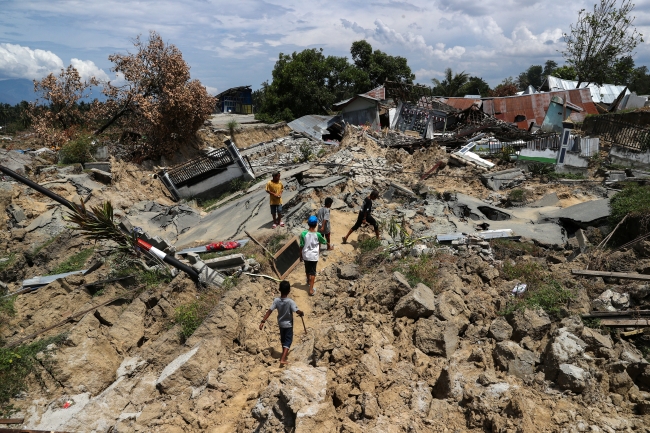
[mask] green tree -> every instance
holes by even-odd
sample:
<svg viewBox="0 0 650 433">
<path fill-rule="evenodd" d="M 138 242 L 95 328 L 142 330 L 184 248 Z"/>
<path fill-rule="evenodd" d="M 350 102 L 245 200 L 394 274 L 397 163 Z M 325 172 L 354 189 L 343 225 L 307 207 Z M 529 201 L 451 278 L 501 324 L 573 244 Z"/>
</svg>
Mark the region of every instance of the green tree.
<svg viewBox="0 0 650 433">
<path fill-rule="evenodd" d="M 529 86 L 533 86 L 536 90 L 542 85 L 543 79 L 543 67 L 540 65 L 531 65 L 526 71 L 519 74 L 516 81 L 518 86 L 520 90 L 525 90 Z"/>
<path fill-rule="evenodd" d="M 577 80 L 577 73 L 575 69 L 571 66 L 567 65 L 562 65 L 564 66 L 559 67 L 554 70 L 552 75 L 558 78 L 569 80 Z"/>
<path fill-rule="evenodd" d="M 609 76 L 607 82 L 608 83 L 619 85 L 629 85 L 632 78 L 633 73 L 635 69 L 635 63 L 631 56 L 624 56 L 617 60 L 614 64 L 612 68 Z"/>
<path fill-rule="evenodd" d="M 458 96 L 462 87 L 468 83 L 469 75 L 463 71 L 459 73 L 454 74 L 451 68 L 445 68 L 445 78 L 441 81 L 435 78 L 431 80 L 435 86 L 434 88 L 434 92 L 443 96 L 451 97 Z"/>
<path fill-rule="evenodd" d="M 371 87 L 376 87 L 383 84 L 386 80 L 412 84 L 415 77 L 407 63 L 407 59 L 400 56 L 391 56 L 379 50 L 373 51 L 371 46 L 366 40 L 354 41 L 350 51 L 355 67 L 367 74 Z"/>
<path fill-rule="evenodd" d="M 272 72 L 273 79 L 271 84 L 263 84 L 263 95 L 259 97 L 261 104 L 256 118 L 268 122 L 273 122 L 281 120 L 288 121 L 309 114 L 327 114 L 332 104 L 340 98 L 350 97 L 361 88 L 355 80 L 359 79 L 367 85 L 367 76 L 350 69 L 356 69 L 343 58 L 339 58 L 332 56 L 325 57 L 322 49 L 307 49 L 300 52 L 295 52 L 290 55 L 281 52 Z"/>
<path fill-rule="evenodd" d="M 496 97 L 500 97 L 511 96 L 515 95 L 518 91 L 518 87 L 515 83 L 515 80 L 511 77 L 504 79 L 501 83 L 491 90 L 489 96 Z"/>
<path fill-rule="evenodd" d="M 643 42 L 643 38 L 633 25 L 635 17 L 631 16 L 635 5 L 629 0 L 622 0 L 620 7 L 617 7 L 616 0 L 600 0 L 600 3 L 594 5 L 593 12 L 579 11 L 578 21 L 570 27 L 569 33 L 565 33 L 566 49 L 562 53 L 568 64 L 576 70 L 579 87 L 581 83 L 593 83 L 602 85 L 611 74 L 615 64 L 622 57 L 631 55 L 638 44 Z"/>
<path fill-rule="evenodd" d="M 555 70 L 558 68 L 558 63 L 552 60 L 547 60 L 544 65 L 544 68 L 542 74 L 542 81 L 544 81 L 548 75 L 553 75 Z"/>
<path fill-rule="evenodd" d="M 647 66 L 641 66 L 634 69 L 631 75 L 629 85 L 629 89 L 635 92 L 640 95 L 649 94 L 650 92 L 650 74 Z"/>
<path fill-rule="evenodd" d="M 490 88 L 489 84 L 479 77 L 474 76 L 470 76 L 467 82 L 462 86 L 458 92 L 459 96 L 471 95 L 475 95 L 479 94 L 483 97 L 488 96 L 491 89 Z"/>
</svg>

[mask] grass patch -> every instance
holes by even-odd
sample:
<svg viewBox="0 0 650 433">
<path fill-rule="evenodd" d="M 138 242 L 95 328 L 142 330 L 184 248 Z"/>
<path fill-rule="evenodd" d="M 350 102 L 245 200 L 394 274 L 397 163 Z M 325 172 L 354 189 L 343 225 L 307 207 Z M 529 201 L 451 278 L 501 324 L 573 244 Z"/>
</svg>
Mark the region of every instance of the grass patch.
<svg viewBox="0 0 650 433">
<path fill-rule="evenodd" d="M 289 238 L 289 234 L 285 233 L 276 233 L 267 239 L 266 244 L 266 248 L 273 254 L 277 253 L 284 245 Z"/>
<path fill-rule="evenodd" d="M 87 248 L 73 255 L 65 260 L 53 269 L 48 275 L 53 275 L 76 271 L 81 270 L 86 261 L 91 257 L 94 251 L 94 248 Z"/>
<path fill-rule="evenodd" d="M 51 344 L 61 342 L 65 337 L 62 335 L 46 339 L 29 344 L 18 346 L 14 348 L 0 348 L 0 417 L 6 418 L 16 411 L 14 407 L 9 403 L 11 398 L 14 398 L 19 393 L 27 390 L 27 377 L 34 374 L 37 380 L 42 381 L 40 374 L 39 364 L 49 371 L 54 365 L 47 347 Z M 37 357 L 38 353 L 42 354 Z"/>
<path fill-rule="evenodd" d="M 534 244 L 526 242 L 521 242 L 512 240 L 496 239 L 491 242 L 491 248 L 493 249 L 496 260 L 515 259 L 523 255 L 530 255 L 536 257 L 543 257 L 546 253 L 544 249 Z"/>
<path fill-rule="evenodd" d="M 628 214 L 628 218 L 625 222 L 617 231 L 615 235 L 619 242 L 627 241 L 631 240 L 640 235 L 647 233 L 650 226 L 650 186 L 646 186 L 630 185 L 614 196 L 610 202 L 610 211 L 609 224 L 614 228 Z"/>
<path fill-rule="evenodd" d="M 375 237 L 370 237 L 360 241 L 358 245 L 360 251 L 363 253 L 371 252 L 375 250 L 381 246 L 381 241 Z"/>
<path fill-rule="evenodd" d="M 580 173 L 577 174 L 573 173 L 562 173 L 552 172 L 547 175 L 550 181 L 551 180 L 567 179 L 574 180 L 580 180 L 585 179 L 584 175 Z"/>
<path fill-rule="evenodd" d="M 438 274 L 438 267 L 435 262 L 435 257 L 428 255 L 423 255 L 413 260 L 409 260 L 400 270 L 404 275 L 411 286 L 413 287 L 418 284 L 423 284 L 433 289 L 436 285 Z"/>
<path fill-rule="evenodd" d="M 174 322 L 180 326 L 179 335 L 183 343 L 190 337 L 203 322 L 214 308 L 219 302 L 224 292 L 234 287 L 238 284 L 238 278 L 228 277 L 225 281 L 220 290 L 211 290 L 203 293 L 194 301 L 190 303 L 178 306 L 175 310 L 174 318 Z"/>
<path fill-rule="evenodd" d="M 36 257 L 40 252 L 54 243 L 61 235 L 62 234 L 60 234 L 51 238 L 44 243 L 34 249 L 30 254 L 31 257 Z"/>
<path fill-rule="evenodd" d="M 575 298 L 573 291 L 564 288 L 561 283 L 555 280 L 550 273 L 546 272 L 541 265 L 535 262 L 520 262 L 513 265 L 510 261 L 506 261 L 503 266 L 502 271 L 503 276 L 510 280 L 519 280 L 527 285 L 527 290 L 521 296 L 511 299 L 506 305 L 504 309 L 501 313 L 507 315 L 520 310 L 541 308 L 551 316 L 558 317 L 562 307 L 567 305 L 571 300 Z"/>
<path fill-rule="evenodd" d="M 16 259 L 16 254 L 14 253 L 10 253 L 10 254 L 7 258 L 8 260 L 1 261 L 0 264 L 0 272 L 2 272 L 8 269 L 12 266 Z"/>
</svg>

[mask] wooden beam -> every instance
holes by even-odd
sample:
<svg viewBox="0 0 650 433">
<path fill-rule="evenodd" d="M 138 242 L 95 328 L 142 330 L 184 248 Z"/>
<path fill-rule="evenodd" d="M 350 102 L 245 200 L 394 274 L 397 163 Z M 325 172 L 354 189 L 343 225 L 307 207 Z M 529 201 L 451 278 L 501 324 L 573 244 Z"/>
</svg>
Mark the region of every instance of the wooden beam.
<svg viewBox="0 0 650 433">
<path fill-rule="evenodd" d="M 644 331 L 642 329 L 638 329 L 636 330 L 624 332 L 621 332 L 621 335 L 626 337 L 643 334 Z"/>
<path fill-rule="evenodd" d="M 21 424 L 24 422 L 24 418 L 20 418 L 22 419 L 0 419 L 0 424 Z"/>
<path fill-rule="evenodd" d="M 621 319 L 610 318 L 606 319 L 600 319 L 600 326 L 617 327 L 650 327 L 650 318 L 642 319 Z"/>
<path fill-rule="evenodd" d="M 608 317 L 612 318 L 619 317 L 629 317 L 646 316 L 650 316 L 650 310 L 623 310 L 621 311 L 592 311 L 591 313 L 582 315 L 583 318 L 589 318 Z"/>
<path fill-rule="evenodd" d="M 650 275 L 634 273 L 608 272 L 598 271 L 582 270 L 574 269 L 571 271 L 573 275 L 577 275 L 591 277 L 605 277 L 626 279 L 646 281 L 650 281 Z"/>
</svg>

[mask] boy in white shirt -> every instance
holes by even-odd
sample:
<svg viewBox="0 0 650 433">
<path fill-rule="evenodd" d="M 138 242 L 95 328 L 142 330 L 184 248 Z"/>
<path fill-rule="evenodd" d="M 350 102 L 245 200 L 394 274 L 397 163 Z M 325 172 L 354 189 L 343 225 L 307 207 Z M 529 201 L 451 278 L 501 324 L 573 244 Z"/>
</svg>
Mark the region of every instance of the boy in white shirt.
<svg viewBox="0 0 650 433">
<path fill-rule="evenodd" d="M 319 256 L 320 244 L 327 244 L 327 240 L 317 231 L 318 222 L 318 218 L 313 215 L 309 217 L 308 222 L 309 229 L 304 231 L 300 236 L 299 244 L 302 249 L 302 253 L 301 260 L 303 260 L 305 265 L 305 270 L 309 287 L 309 295 L 312 296 L 315 294 L 314 284 Z"/>
</svg>

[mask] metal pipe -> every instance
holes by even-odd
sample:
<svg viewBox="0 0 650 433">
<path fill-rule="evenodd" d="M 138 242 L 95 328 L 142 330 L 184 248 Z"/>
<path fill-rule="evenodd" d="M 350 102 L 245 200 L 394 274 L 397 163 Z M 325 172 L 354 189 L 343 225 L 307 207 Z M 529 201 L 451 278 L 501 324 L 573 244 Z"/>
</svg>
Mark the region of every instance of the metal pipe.
<svg viewBox="0 0 650 433">
<path fill-rule="evenodd" d="M 77 210 L 74 204 L 60 196 L 54 193 L 42 186 L 28 179 L 1 165 L 0 166 L 0 171 L 10 177 L 26 185 L 42 194 L 63 205 L 73 210 Z"/>
</svg>

